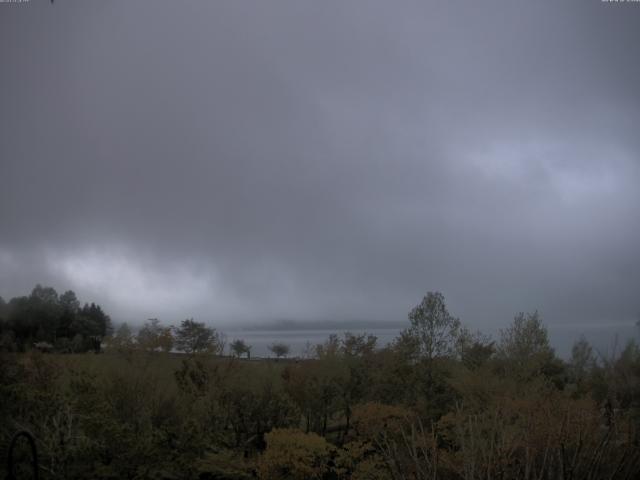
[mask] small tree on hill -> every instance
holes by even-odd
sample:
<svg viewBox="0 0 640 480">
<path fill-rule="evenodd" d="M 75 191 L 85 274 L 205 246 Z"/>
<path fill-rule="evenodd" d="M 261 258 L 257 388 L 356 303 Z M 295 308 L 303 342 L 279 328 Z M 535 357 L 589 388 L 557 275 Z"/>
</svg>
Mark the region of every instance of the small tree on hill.
<svg viewBox="0 0 640 480">
<path fill-rule="evenodd" d="M 175 331 L 175 347 L 179 350 L 191 354 L 207 352 L 212 353 L 220 353 L 220 349 L 222 344 L 220 336 L 216 330 L 207 326 L 201 322 L 197 322 L 192 319 L 185 319 Z"/>
<path fill-rule="evenodd" d="M 240 357 L 246 353 L 248 358 L 250 357 L 251 346 L 247 345 L 244 340 L 240 339 L 235 339 L 230 345 L 231 350 L 236 356 Z"/>
<path fill-rule="evenodd" d="M 271 352 L 276 355 L 277 358 L 285 357 L 289 354 L 290 350 L 290 346 L 286 344 L 281 342 L 276 342 L 274 343 L 268 347 Z"/>
</svg>

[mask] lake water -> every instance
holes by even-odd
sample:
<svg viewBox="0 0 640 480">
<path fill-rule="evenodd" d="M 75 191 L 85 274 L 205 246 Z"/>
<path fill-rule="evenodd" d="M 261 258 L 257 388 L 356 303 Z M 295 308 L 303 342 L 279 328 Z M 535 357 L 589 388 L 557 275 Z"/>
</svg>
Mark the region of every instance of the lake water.
<svg viewBox="0 0 640 480">
<path fill-rule="evenodd" d="M 556 350 L 557 354 L 563 358 L 569 358 L 572 344 L 583 335 L 592 345 L 599 352 L 603 355 L 611 355 L 615 349 L 618 353 L 630 339 L 634 338 L 638 341 L 638 328 L 632 323 L 627 322 L 615 324 L 573 324 L 547 325 L 551 344 Z M 235 339 L 242 339 L 248 344 L 252 346 L 252 357 L 269 357 L 273 355 L 267 348 L 275 342 L 281 342 L 290 346 L 290 357 L 304 356 L 307 349 L 307 344 L 315 345 L 323 342 L 332 334 L 344 335 L 344 330 L 334 329 L 320 329 L 262 330 L 253 329 L 237 330 L 223 330 L 227 341 L 227 345 Z M 366 333 L 378 336 L 378 346 L 384 346 L 397 337 L 404 326 L 396 328 L 374 328 L 366 330 Z M 499 328 L 483 330 L 494 339 L 499 339 Z M 364 333 L 364 330 L 352 329 L 352 333 L 357 334 Z"/>
<path fill-rule="evenodd" d="M 227 338 L 227 344 L 231 343 L 234 339 L 243 339 L 247 344 L 252 346 L 252 356 L 257 357 L 268 357 L 273 355 L 267 348 L 275 342 L 281 342 L 290 346 L 290 357 L 300 357 L 305 356 L 308 344 L 315 345 L 324 342 L 332 334 L 338 334 L 341 336 L 345 332 L 333 329 L 304 329 L 300 330 L 249 330 L 223 331 Z M 379 329 L 372 329 L 366 332 L 378 336 L 378 345 L 385 345 L 392 341 L 399 333 L 401 329 Z M 364 332 L 351 330 L 352 333 L 357 334 Z"/>
</svg>

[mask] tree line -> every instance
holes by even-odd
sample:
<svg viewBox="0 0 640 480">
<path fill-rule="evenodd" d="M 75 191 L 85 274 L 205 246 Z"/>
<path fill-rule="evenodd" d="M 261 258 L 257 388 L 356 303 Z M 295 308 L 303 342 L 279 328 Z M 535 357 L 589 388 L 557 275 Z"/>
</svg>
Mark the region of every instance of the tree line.
<svg viewBox="0 0 640 480">
<path fill-rule="evenodd" d="M 104 347 L 120 352 L 132 350 L 165 352 L 178 351 L 189 354 L 208 353 L 220 355 L 224 353 L 226 342 L 223 334 L 202 322 L 197 322 L 192 318 L 183 320 L 177 327 L 164 325 L 156 318 L 149 319 L 135 333 L 125 321 L 114 329 L 110 316 L 105 313 L 100 305 L 85 303 L 82 307 L 75 293 L 71 289 L 59 295 L 53 287 L 44 287 L 38 284 L 28 296 L 14 297 L 7 303 L 0 296 L 0 351 L 21 352 L 32 349 L 48 352 L 67 353 L 101 352 Z M 251 346 L 242 339 L 236 339 L 228 345 L 232 355 L 251 357 Z M 279 358 L 289 354 L 291 348 L 283 342 L 274 342 L 268 349 Z"/>
<path fill-rule="evenodd" d="M 50 352 L 69 353 L 100 352 L 104 346 L 120 351 L 131 349 L 168 352 L 174 349 L 188 353 L 221 353 L 224 348 L 224 340 L 222 335 L 214 329 L 192 319 L 186 319 L 176 328 L 163 326 L 158 319 L 149 319 L 135 335 L 127 323 L 122 323 L 117 329 L 113 328 L 110 316 L 105 313 L 100 305 L 92 302 L 81 305 L 74 291 L 68 290 L 59 295 L 53 287 L 44 287 L 38 284 L 28 296 L 13 297 L 7 302 L 0 296 L 0 351 L 13 352 L 24 352 L 31 349 Z M 232 345 L 234 351 L 244 353 L 250 351 L 250 347 L 240 340 Z"/>
<path fill-rule="evenodd" d="M 390 345 L 380 346 L 375 335 L 346 333 L 331 336 L 313 348 L 307 359 L 295 361 L 251 362 L 215 355 L 218 350 L 190 345 L 190 355 L 173 356 L 161 352 L 166 330 L 159 322 L 149 321 L 132 341 L 152 340 L 148 349 L 113 348 L 113 355 L 87 356 L 82 363 L 71 363 L 79 356 L 30 354 L 5 356 L 0 366 L 0 445 L 18 425 L 33 432 L 42 451 L 45 478 L 351 479 L 355 480 L 454 479 L 632 479 L 640 476 L 640 347 L 631 339 L 619 352 L 600 356 L 584 338 L 575 343 L 569 360 L 557 358 L 539 312 L 518 313 L 496 340 L 468 329 L 447 308 L 443 294 L 429 291 L 408 315 L 408 325 Z"/>
<path fill-rule="evenodd" d="M 91 350 L 99 350 L 102 340 L 112 332 L 111 319 L 100 306 L 92 302 L 82 305 L 73 291 L 69 290 L 59 295 L 54 288 L 36 285 L 30 295 L 11 298 L 7 303 L 0 296 L 0 350 L 23 352 L 36 346 L 41 349 L 63 352 L 85 352 Z"/>
</svg>

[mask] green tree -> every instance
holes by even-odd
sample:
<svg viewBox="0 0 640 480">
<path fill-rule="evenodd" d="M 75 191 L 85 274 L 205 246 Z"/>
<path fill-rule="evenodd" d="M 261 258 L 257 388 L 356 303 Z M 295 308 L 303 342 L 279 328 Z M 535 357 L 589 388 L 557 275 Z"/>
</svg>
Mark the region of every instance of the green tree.
<svg viewBox="0 0 640 480">
<path fill-rule="evenodd" d="M 57 329 L 61 311 L 57 292 L 52 287 L 44 287 L 38 284 L 34 288 L 29 296 L 17 297 L 11 299 L 7 307 L 6 327 L 13 331 L 14 336 L 18 349 L 23 350 L 31 348 L 34 342 L 43 341 L 50 343 L 55 343 Z"/>
<path fill-rule="evenodd" d="M 458 340 L 458 348 L 459 358 L 466 367 L 471 370 L 476 370 L 486 363 L 495 353 L 495 342 L 488 337 L 479 332 L 471 333 L 468 329 L 463 327 Z"/>
<path fill-rule="evenodd" d="M 456 348 L 461 329 L 461 325 L 459 319 L 451 315 L 447 309 L 444 296 L 439 292 L 428 292 L 421 302 L 409 314 L 410 327 L 405 331 L 407 336 L 414 340 L 419 357 L 430 361 L 438 357 L 446 357 L 453 356 L 456 352 Z"/>
<path fill-rule="evenodd" d="M 404 330 L 394 346 L 398 355 L 397 359 L 408 361 L 410 366 L 408 376 L 404 378 L 409 393 L 416 403 L 416 408 L 425 419 L 435 420 L 445 413 L 450 403 L 455 400 L 455 393 L 448 380 L 453 361 L 460 356 L 460 349 L 466 330 L 462 329 L 459 319 L 450 314 L 446 306 L 444 296 L 439 292 L 428 292 L 417 306 L 409 312 L 410 327 Z"/>
<path fill-rule="evenodd" d="M 80 311 L 80 303 L 76 295 L 72 290 L 68 290 L 62 294 L 59 298 L 59 302 L 62 309 L 71 313 L 75 315 Z"/>
<path fill-rule="evenodd" d="M 62 311 L 58 321 L 58 324 L 56 334 L 56 342 L 63 350 L 66 349 L 70 340 L 74 335 L 73 328 L 75 323 L 77 323 L 77 318 L 80 311 L 80 303 L 73 291 L 69 290 L 60 296 L 59 303 Z"/>
<path fill-rule="evenodd" d="M 575 342 L 572 348 L 571 358 L 569 362 L 569 372 L 571 379 L 579 388 L 592 372 L 596 365 L 596 360 L 591 346 L 583 335 L 579 340 Z"/>
<path fill-rule="evenodd" d="M 111 319 L 102 309 L 100 306 L 92 302 L 90 305 L 86 303 L 80 310 L 76 318 L 76 322 L 74 325 L 74 330 L 84 336 L 89 337 L 89 336 L 101 338 L 109 335 L 112 331 Z"/>
<path fill-rule="evenodd" d="M 501 331 L 501 338 L 497 353 L 498 359 L 502 362 L 504 370 L 522 380 L 534 376 L 543 374 L 551 377 L 558 373 L 561 367 L 549 342 L 547 328 L 542 324 L 538 310 L 533 313 L 522 313 L 517 314 L 511 326 Z"/>
<path fill-rule="evenodd" d="M 27 314 L 29 318 L 29 322 L 35 327 L 36 332 L 35 339 L 39 341 L 55 342 L 57 327 L 61 312 L 58 294 L 54 288 L 50 287 L 44 287 L 38 284 L 31 292 Z"/>
<path fill-rule="evenodd" d="M 240 357 L 244 354 L 247 354 L 248 358 L 250 358 L 251 346 L 247 345 L 245 341 L 241 339 L 235 339 L 230 345 L 231 350 L 236 356 Z"/>
<path fill-rule="evenodd" d="M 290 352 L 290 348 L 287 344 L 280 342 L 275 342 L 267 348 L 273 353 L 274 354 L 275 354 L 278 359 L 282 357 L 286 357 L 289 353 Z"/>
<path fill-rule="evenodd" d="M 360 334 L 360 335 L 349 332 L 345 332 L 341 344 L 341 350 L 344 355 L 348 357 L 363 357 L 371 354 L 375 351 L 377 343 L 377 337 L 374 335 L 370 335 L 366 333 Z"/>
<path fill-rule="evenodd" d="M 15 340 L 15 335 L 13 331 L 10 327 L 7 320 L 8 312 L 8 305 L 0 295 L 0 352 L 5 351 L 14 351 L 16 347 Z"/>
<path fill-rule="evenodd" d="M 51 287 L 44 287 L 38 283 L 34 288 L 31 293 L 31 299 L 37 300 L 43 303 L 51 305 L 56 305 L 59 301 L 59 297 L 55 289 Z"/>
<path fill-rule="evenodd" d="M 222 345 L 221 337 L 215 329 L 207 327 L 204 323 L 195 321 L 192 319 L 185 319 L 175 331 L 175 338 L 174 343 L 176 348 L 187 353 L 191 354 L 207 352 L 217 354 L 221 353 Z"/>
</svg>

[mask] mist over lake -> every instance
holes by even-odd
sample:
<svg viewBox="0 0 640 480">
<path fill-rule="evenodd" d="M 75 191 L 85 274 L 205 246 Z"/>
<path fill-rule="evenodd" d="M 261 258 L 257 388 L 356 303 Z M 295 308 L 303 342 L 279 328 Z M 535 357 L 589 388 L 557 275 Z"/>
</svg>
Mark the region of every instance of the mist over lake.
<svg viewBox="0 0 640 480">
<path fill-rule="evenodd" d="M 324 342 L 331 334 L 343 335 L 346 331 L 357 335 L 366 333 L 377 337 L 380 346 L 385 346 L 394 340 L 405 326 L 365 328 L 361 327 L 350 329 L 320 328 L 308 329 L 279 329 L 263 330 L 254 328 L 236 329 L 221 329 L 226 336 L 228 343 L 236 339 L 243 339 L 247 344 L 252 346 L 251 354 L 255 357 L 274 357 L 273 353 L 267 348 L 274 343 L 281 342 L 290 346 L 291 350 L 289 357 L 306 357 L 313 353 L 313 347 Z M 569 358 L 573 344 L 584 336 L 600 354 L 608 357 L 615 352 L 619 353 L 630 339 L 640 339 L 640 329 L 634 323 L 618 323 L 616 324 L 569 324 L 550 326 L 549 331 L 551 344 L 561 358 Z M 499 340 L 500 335 L 499 329 L 484 330 L 494 340 Z"/>
</svg>

